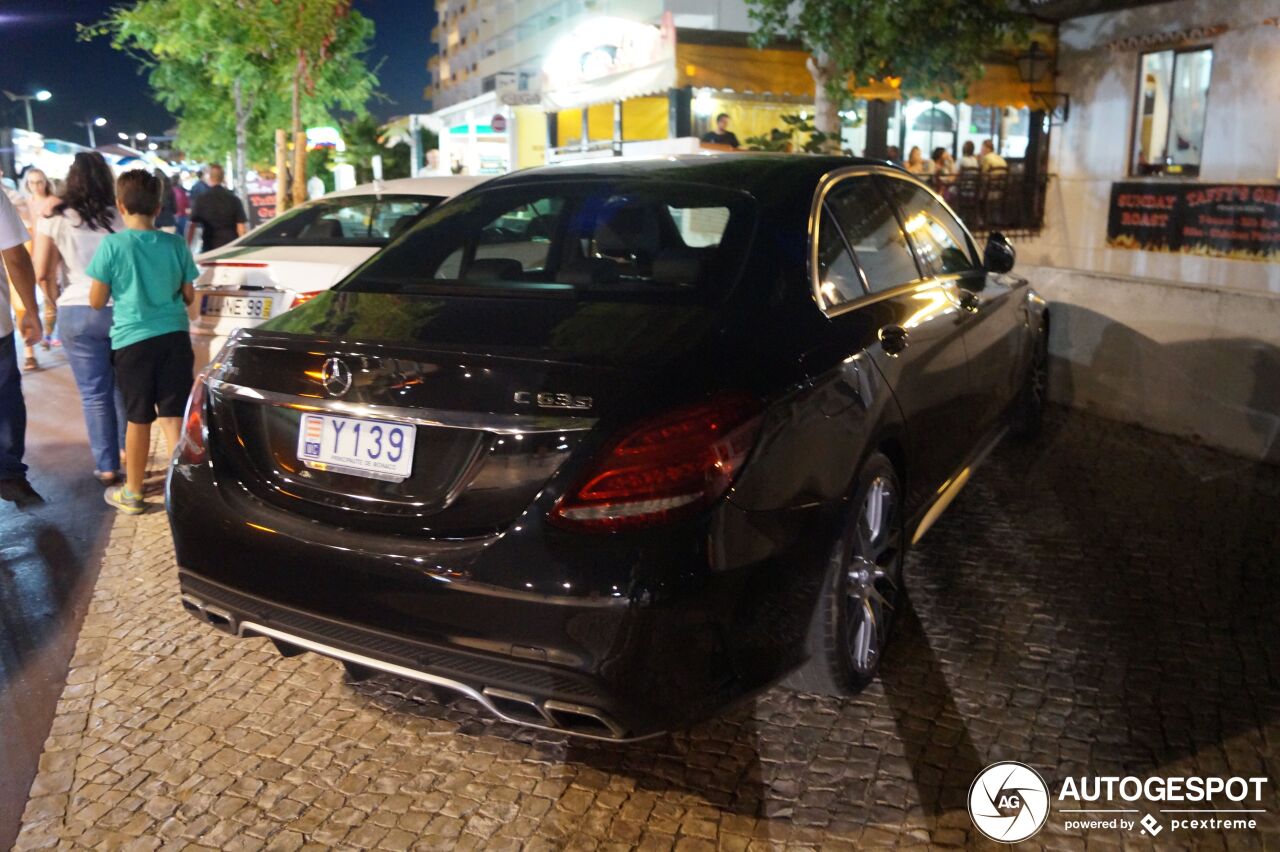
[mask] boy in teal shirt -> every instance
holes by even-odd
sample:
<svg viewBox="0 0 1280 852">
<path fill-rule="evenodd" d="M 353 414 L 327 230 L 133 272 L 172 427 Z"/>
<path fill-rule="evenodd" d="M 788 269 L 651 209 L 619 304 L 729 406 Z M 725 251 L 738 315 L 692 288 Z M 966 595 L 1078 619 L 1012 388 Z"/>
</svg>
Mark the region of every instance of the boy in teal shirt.
<svg viewBox="0 0 1280 852">
<path fill-rule="evenodd" d="M 121 175 L 116 185 L 117 206 L 128 229 L 105 236 L 85 271 L 92 280 L 90 304 L 100 310 L 111 300 L 114 304 L 111 332 L 113 366 L 126 409 L 125 485 L 106 490 L 105 501 L 124 513 L 139 514 L 146 510 L 142 495 L 146 464 L 150 451 L 150 429 L 157 416 L 170 451 L 178 444 L 185 403 L 193 383 L 194 357 L 190 341 L 186 306 L 195 298 L 192 283 L 198 274 L 188 246 L 179 236 L 154 229 L 154 220 L 161 207 L 162 182 L 154 174 L 137 168 Z"/>
</svg>

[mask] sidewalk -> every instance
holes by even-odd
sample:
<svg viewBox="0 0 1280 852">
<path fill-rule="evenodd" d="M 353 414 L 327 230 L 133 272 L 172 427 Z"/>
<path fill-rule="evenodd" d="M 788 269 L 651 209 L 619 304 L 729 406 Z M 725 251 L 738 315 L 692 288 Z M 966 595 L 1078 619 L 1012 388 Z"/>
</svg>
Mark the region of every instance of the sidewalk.
<svg viewBox="0 0 1280 852">
<path fill-rule="evenodd" d="M 22 376 L 29 417 L 26 460 L 34 487 L 47 499 L 44 506 L 21 512 L 8 503 L 0 503 L 0 849 L 6 849 L 16 836 L 31 780 L 63 685 L 67 665 L 93 585 L 111 521 L 108 508 L 102 501 L 102 486 L 94 479 L 78 392 L 60 349 L 38 353 L 43 369 Z"/>
<path fill-rule="evenodd" d="M 630 745 L 581 742 L 492 721 L 463 700 L 387 676 L 349 686 L 338 664 L 313 655 L 282 659 L 267 640 L 230 638 L 196 621 L 180 607 L 165 514 L 117 517 L 15 848 L 259 849 L 336 848 L 726 849 L 984 846 L 964 809 L 968 788 L 980 768 L 1002 758 L 1029 762 L 1055 787 L 1067 774 L 1211 775 L 1227 771 L 1276 777 L 1280 732 L 1279 529 L 1275 522 L 1280 472 L 1106 421 L 1060 412 L 1039 444 L 1002 446 L 915 552 L 906 572 L 912 598 L 880 680 L 855 700 L 835 701 L 774 689 L 745 708 L 672 736 Z M 1150 838 L 1110 830 L 1068 831 L 1053 818 L 1034 842 L 1053 848 L 1150 845 Z M 1253 848 L 1280 843 L 1274 785 L 1257 833 L 1201 832 L 1182 841 Z"/>
</svg>

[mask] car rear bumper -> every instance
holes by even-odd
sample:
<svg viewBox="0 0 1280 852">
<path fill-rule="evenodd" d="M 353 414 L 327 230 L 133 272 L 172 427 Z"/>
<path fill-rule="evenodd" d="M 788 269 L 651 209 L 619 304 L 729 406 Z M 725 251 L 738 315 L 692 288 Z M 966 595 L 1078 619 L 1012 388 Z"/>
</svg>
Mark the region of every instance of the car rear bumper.
<svg viewBox="0 0 1280 852">
<path fill-rule="evenodd" d="M 597 739 L 628 741 L 661 733 L 616 717 L 610 697 L 588 678 L 513 659 L 503 659 L 419 642 L 295 610 L 217 584 L 182 570 L 179 575 L 183 607 L 202 621 L 234 636 L 270 638 L 286 655 L 309 650 L 358 668 L 378 671 L 444 688 L 471 698 L 495 716 L 511 722 Z"/>
<path fill-rule="evenodd" d="M 637 579 L 616 595 L 523 592 L 523 582 L 504 587 L 474 581 L 477 575 L 493 576 L 495 563 L 512 576 L 546 576 L 566 563 L 523 542 L 517 550 L 504 550 L 502 536 L 446 541 L 366 533 L 319 524 L 272 507 L 228 482 L 216 484 L 209 465 L 176 465 L 170 470 L 168 498 L 184 605 L 195 616 L 233 635 L 268 637 L 285 649 L 296 648 L 460 692 L 507 721 L 608 740 L 635 739 L 685 727 L 770 684 L 799 662 L 820 571 L 804 570 L 823 563 L 792 549 L 757 558 L 766 545 L 739 524 L 745 516 L 730 506 L 683 539 L 629 553 L 601 540 L 587 565 L 601 575 L 622 566 Z M 713 527 L 760 548 L 742 564 L 709 564 L 708 534 Z M 793 540 L 805 544 L 814 538 L 797 534 Z M 768 539 L 779 538 L 775 523 Z"/>
</svg>

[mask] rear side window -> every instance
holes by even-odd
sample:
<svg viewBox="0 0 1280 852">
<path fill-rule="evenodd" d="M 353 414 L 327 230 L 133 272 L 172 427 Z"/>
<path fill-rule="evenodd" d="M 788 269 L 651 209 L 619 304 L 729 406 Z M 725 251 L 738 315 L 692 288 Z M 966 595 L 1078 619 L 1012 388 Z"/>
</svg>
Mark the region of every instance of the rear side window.
<svg viewBox="0 0 1280 852">
<path fill-rule="evenodd" d="M 255 246 L 280 246 L 287 245 L 318 246 L 339 245 L 382 246 L 403 231 L 426 211 L 440 202 L 443 198 L 430 196 L 369 196 L 344 197 L 318 201 L 295 208 L 277 217 L 247 237 L 241 244 Z"/>
<path fill-rule="evenodd" d="M 937 275 L 970 273 L 980 268 L 971 254 L 969 242 L 959 221 L 928 191 L 912 182 L 888 177 L 882 183 L 901 213 L 905 229 L 915 247 L 922 266 L 927 274 Z"/>
<path fill-rule="evenodd" d="M 474 193 L 427 215 L 406 236 L 360 267 L 340 289 L 386 292 L 415 292 L 442 288 L 450 292 L 520 291 L 522 295 L 554 295 L 565 290 L 598 294 L 648 292 L 707 291 L 734 278 L 745 254 L 754 215 L 753 202 L 746 195 L 714 187 L 590 181 L 494 188 Z"/>
<path fill-rule="evenodd" d="M 921 277 L 893 209 L 876 186 L 872 176 L 858 176 L 841 181 L 826 196 L 825 205 L 840 227 L 865 277 L 870 292 L 883 292 Z"/>
<path fill-rule="evenodd" d="M 822 301 L 821 308 L 826 309 L 859 298 L 866 294 L 859 273 L 852 260 L 838 226 L 831 214 L 824 209 L 819 230 L 818 257 L 819 292 Z"/>
</svg>

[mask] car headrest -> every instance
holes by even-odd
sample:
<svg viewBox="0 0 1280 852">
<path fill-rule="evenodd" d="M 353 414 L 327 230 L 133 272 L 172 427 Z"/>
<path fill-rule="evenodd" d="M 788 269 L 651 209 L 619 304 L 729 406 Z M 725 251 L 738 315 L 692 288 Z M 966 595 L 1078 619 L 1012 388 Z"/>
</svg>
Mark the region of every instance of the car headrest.
<svg viewBox="0 0 1280 852">
<path fill-rule="evenodd" d="M 517 260 L 509 258 L 479 258 L 473 260 L 468 267 L 462 280 L 477 281 L 488 281 L 521 280 L 523 269 L 522 264 Z"/>
<path fill-rule="evenodd" d="M 394 222 L 388 231 L 388 237 L 393 238 L 397 236 L 407 229 L 417 218 L 417 214 L 406 214 L 398 217 Z"/>
<path fill-rule="evenodd" d="M 651 208 L 632 204 L 614 207 L 602 211 L 593 235 L 596 250 L 604 254 L 618 256 L 632 253 L 651 255 L 657 250 L 661 237 L 656 216 Z"/>
<path fill-rule="evenodd" d="M 343 237 L 342 225 L 336 218 L 323 217 L 307 225 L 300 234 L 300 238 L 319 239 L 339 239 Z"/>
<path fill-rule="evenodd" d="M 654 258 L 652 268 L 652 277 L 655 282 L 663 284 L 679 284 L 696 285 L 701 281 L 706 265 L 706 255 L 704 250 L 688 248 L 668 248 L 659 252 Z"/>
</svg>

